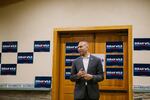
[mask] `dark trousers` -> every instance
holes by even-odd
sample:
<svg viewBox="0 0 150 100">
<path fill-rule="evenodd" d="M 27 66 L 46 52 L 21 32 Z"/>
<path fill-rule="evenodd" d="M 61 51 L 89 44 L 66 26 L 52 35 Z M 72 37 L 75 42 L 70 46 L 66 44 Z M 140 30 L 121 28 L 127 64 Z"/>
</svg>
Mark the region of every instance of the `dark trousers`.
<svg viewBox="0 0 150 100">
<path fill-rule="evenodd" d="M 85 99 L 74 99 L 77 100 L 100 100 L 98 99 L 90 99 L 88 95 L 88 91 L 86 86 L 86 92 L 84 98 Z"/>
</svg>

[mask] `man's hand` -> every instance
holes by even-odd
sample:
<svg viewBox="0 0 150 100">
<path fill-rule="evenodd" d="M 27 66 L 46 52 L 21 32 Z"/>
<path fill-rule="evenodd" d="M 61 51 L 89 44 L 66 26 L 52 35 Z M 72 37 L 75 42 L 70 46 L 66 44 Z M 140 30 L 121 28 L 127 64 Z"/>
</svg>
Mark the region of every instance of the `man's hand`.
<svg viewBox="0 0 150 100">
<path fill-rule="evenodd" d="M 82 67 L 77 74 L 78 77 L 83 77 L 86 73 L 83 69 Z"/>
<path fill-rule="evenodd" d="M 93 77 L 93 75 L 89 74 L 84 74 L 84 76 L 83 76 L 85 80 L 91 80 Z"/>
<path fill-rule="evenodd" d="M 93 77 L 93 75 L 89 74 L 86 73 L 83 69 L 82 67 L 77 74 L 77 75 L 80 79 L 82 77 L 86 80 L 91 80 Z"/>
</svg>

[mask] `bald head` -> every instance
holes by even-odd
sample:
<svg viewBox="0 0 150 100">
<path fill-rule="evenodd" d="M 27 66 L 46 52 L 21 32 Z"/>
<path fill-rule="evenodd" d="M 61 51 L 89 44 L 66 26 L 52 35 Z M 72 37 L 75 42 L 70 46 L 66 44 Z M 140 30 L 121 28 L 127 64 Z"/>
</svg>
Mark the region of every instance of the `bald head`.
<svg viewBox="0 0 150 100">
<path fill-rule="evenodd" d="M 78 45 L 78 50 L 81 56 L 83 56 L 87 55 L 89 46 L 87 41 L 80 41 Z"/>
</svg>

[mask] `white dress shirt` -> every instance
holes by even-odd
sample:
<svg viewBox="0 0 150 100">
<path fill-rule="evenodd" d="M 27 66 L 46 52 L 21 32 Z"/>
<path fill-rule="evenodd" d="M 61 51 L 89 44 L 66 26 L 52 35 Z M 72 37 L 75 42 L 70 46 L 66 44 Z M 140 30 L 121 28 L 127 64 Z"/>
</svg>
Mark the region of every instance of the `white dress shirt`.
<svg viewBox="0 0 150 100">
<path fill-rule="evenodd" d="M 89 60 L 90 56 L 90 53 L 87 57 L 83 57 L 83 63 L 85 71 L 86 73 L 88 69 Z M 85 85 L 87 85 L 87 82 L 85 82 Z"/>
<path fill-rule="evenodd" d="M 88 57 L 83 57 L 83 63 L 85 71 L 87 72 L 89 61 L 90 55 L 86 56 Z"/>
</svg>

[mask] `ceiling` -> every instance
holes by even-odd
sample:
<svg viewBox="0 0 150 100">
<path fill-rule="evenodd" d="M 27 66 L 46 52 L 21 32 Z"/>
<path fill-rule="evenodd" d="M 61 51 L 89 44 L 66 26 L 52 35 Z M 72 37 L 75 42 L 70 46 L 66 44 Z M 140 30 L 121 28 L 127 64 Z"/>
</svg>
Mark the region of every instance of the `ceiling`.
<svg viewBox="0 0 150 100">
<path fill-rule="evenodd" d="M 11 4 L 13 4 L 24 0 L 0 0 L 0 8 L 3 7 L 7 6 Z"/>
</svg>

